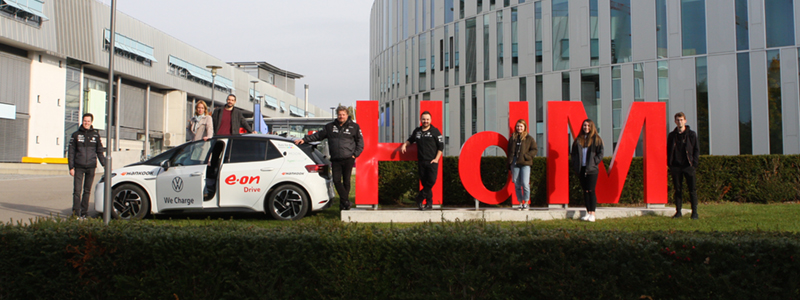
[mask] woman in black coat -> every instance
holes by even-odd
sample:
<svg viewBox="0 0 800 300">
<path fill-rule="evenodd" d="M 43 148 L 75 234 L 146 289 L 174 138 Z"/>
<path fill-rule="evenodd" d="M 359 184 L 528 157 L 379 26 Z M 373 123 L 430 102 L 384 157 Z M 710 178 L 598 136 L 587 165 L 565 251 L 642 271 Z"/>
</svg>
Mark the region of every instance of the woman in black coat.
<svg viewBox="0 0 800 300">
<path fill-rule="evenodd" d="M 573 142 L 571 156 L 571 167 L 578 177 L 583 191 L 587 214 L 580 220 L 592 222 L 595 222 L 595 212 L 597 201 L 595 191 L 599 170 L 598 166 L 602 161 L 604 151 L 603 142 L 598 133 L 594 122 L 590 118 L 583 121 L 581 129 L 578 136 Z"/>
</svg>

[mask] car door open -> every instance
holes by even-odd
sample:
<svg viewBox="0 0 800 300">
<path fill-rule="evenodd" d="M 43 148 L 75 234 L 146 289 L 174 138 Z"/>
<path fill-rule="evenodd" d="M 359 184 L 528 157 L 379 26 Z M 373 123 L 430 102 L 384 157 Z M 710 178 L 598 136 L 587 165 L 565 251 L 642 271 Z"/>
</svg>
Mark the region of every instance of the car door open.
<svg viewBox="0 0 800 300">
<path fill-rule="evenodd" d="M 185 145 L 183 148 L 179 149 L 171 159 L 164 162 L 162 166 L 166 169 L 158 175 L 156 181 L 156 191 L 157 197 L 153 202 L 161 211 L 175 209 L 203 208 L 203 193 L 205 182 L 206 172 L 210 149 L 212 148 L 214 141 L 211 141 L 199 141 Z"/>
</svg>

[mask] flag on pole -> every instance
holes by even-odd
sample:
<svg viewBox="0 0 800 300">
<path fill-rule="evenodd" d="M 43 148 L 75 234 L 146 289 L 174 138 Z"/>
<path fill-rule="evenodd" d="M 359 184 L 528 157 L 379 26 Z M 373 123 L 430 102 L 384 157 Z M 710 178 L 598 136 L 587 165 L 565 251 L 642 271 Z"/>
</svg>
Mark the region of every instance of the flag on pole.
<svg viewBox="0 0 800 300">
<path fill-rule="evenodd" d="M 260 101 L 255 101 L 254 104 L 254 110 L 253 129 L 254 133 L 259 133 L 266 134 L 269 132 L 266 124 L 261 113 L 260 105 Z"/>
</svg>

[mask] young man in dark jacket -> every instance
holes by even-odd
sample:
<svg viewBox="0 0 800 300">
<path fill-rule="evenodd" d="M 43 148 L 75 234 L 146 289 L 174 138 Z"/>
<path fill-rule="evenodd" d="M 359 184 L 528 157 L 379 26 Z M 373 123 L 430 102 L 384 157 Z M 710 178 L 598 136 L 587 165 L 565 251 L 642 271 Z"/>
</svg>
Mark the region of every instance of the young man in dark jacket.
<svg viewBox="0 0 800 300">
<path fill-rule="evenodd" d="M 74 216 L 80 219 L 85 219 L 88 214 L 88 205 L 91 189 L 93 183 L 97 161 L 99 160 L 101 165 L 105 165 L 104 151 L 99 134 L 92 126 L 93 118 L 93 114 L 85 113 L 82 119 L 82 126 L 71 136 L 68 153 L 69 174 L 74 177 L 73 206 L 72 210 Z"/>
<path fill-rule="evenodd" d="M 697 206 L 696 182 L 695 171 L 699 161 L 699 145 L 697 141 L 697 134 L 686 125 L 686 120 L 684 112 L 678 112 L 674 117 L 676 128 L 668 134 L 667 151 L 668 164 L 673 183 L 674 193 L 674 197 L 677 211 L 673 218 L 678 218 L 682 217 L 682 191 L 683 178 L 686 178 L 686 182 L 690 193 L 691 206 L 692 210 L 691 219 L 698 219 Z"/>
<path fill-rule="evenodd" d="M 401 152 L 405 154 L 407 146 L 413 143 L 417 143 L 418 168 L 418 172 L 422 187 L 416 198 L 417 203 L 420 210 L 428 210 L 432 209 L 433 196 L 432 189 L 438 177 L 438 164 L 443 152 L 444 143 L 442 134 L 438 129 L 431 124 L 431 115 L 427 110 L 420 115 L 421 126 L 416 128 L 408 139 L 401 145 Z M 423 207 L 423 202 L 427 203 Z"/>
<path fill-rule="evenodd" d="M 337 119 L 332 122 L 325 125 L 322 130 L 307 136 L 302 139 L 295 140 L 295 144 L 301 144 L 307 142 L 320 141 L 327 138 L 331 157 L 334 185 L 340 198 L 339 206 L 341 210 L 348 210 L 352 207 L 349 199 L 351 174 L 355 163 L 355 159 L 361 154 L 364 148 L 363 137 L 359 125 L 350 118 L 346 107 L 342 106 L 338 106 L 336 110 L 337 115 Z"/>
<path fill-rule="evenodd" d="M 235 107 L 236 99 L 236 95 L 230 94 L 227 98 L 225 107 L 215 108 L 212 116 L 214 128 L 214 133 L 218 135 L 225 135 L 240 134 L 240 128 L 244 128 L 248 134 L 253 132 L 253 131 L 250 125 L 246 121 L 240 108 Z"/>
</svg>

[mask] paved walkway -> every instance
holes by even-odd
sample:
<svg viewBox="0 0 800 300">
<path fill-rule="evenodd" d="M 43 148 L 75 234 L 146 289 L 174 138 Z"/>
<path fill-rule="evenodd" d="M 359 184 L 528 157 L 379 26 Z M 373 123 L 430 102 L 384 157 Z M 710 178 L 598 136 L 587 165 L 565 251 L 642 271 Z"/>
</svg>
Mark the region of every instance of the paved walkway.
<svg viewBox="0 0 800 300">
<path fill-rule="evenodd" d="M 41 217 L 56 217 L 65 218 L 71 215 L 73 178 L 67 174 L 62 176 L 28 175 L 0 174 L 0 222 L 5 223 L 13 222 L 14 225 L 18 222 L 29 223 L 33 219 Z M 94 183 L 89 208 L 89 215 L 97 215 L 93 207 Z M 102 172 L 95 175 L 95 183 L 101 178 Z"/>
</svg>

